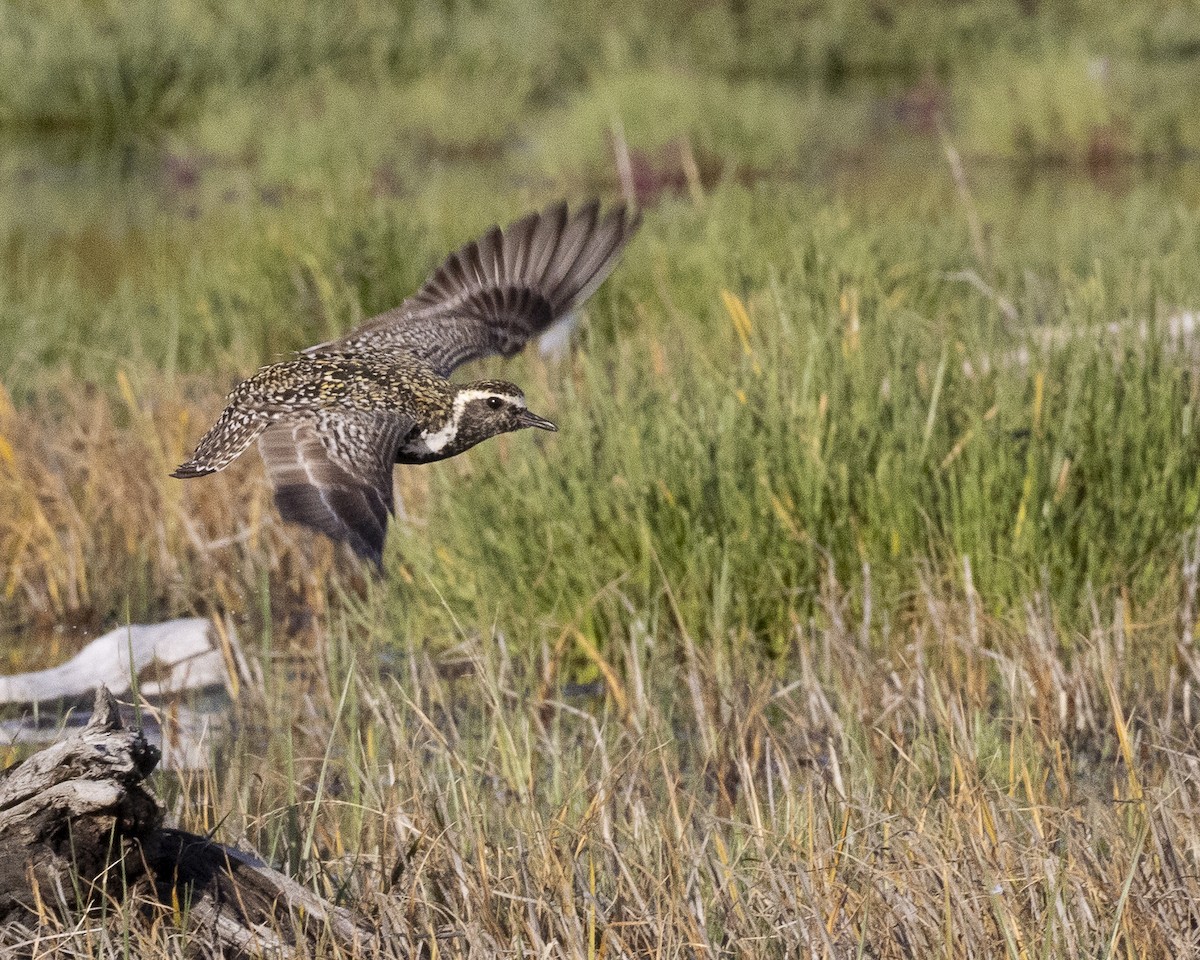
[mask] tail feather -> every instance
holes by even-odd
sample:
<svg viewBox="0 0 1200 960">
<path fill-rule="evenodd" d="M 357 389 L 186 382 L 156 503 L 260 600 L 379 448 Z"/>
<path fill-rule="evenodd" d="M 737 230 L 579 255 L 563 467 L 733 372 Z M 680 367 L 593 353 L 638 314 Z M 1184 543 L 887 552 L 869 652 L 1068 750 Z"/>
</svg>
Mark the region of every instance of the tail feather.
<svg viewBox="0 0 1200 960">
<path fill-rule="evenodd" d="M 198 477 L 223 470 L 246 450 L 269 424 L 269 418 L 260 413 L 232 404 L 225 409 L 212 428 L 201 438 L 191 458 L 177 468 L 170 476 L 183 479 Z"/>
</svg>

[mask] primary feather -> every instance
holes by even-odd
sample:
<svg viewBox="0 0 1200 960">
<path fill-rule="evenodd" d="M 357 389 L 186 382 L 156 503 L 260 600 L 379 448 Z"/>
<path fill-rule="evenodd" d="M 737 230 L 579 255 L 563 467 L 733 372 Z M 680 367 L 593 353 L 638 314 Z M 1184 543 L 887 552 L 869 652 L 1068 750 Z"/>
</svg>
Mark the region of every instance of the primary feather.
<svg viewBox="0 0 1200 960">
<path fill-rule="evenodd" d="M 363 347 L 404 350 L 424 360 L 445 377 L 462 364 L 491 354 L 512 355 L 573 311 L 599 287 L 640 225 L 640 216 L 619 205 L 600 218 L 598 201 L 592 201 L 570 215 L 565 202 L 529 215 L 503 229 L 497 227 L 451 254 L 413 295 L 396 308 L 376 316 L 339 340 L 313 347 L 312 351 Z"/>
</svg>

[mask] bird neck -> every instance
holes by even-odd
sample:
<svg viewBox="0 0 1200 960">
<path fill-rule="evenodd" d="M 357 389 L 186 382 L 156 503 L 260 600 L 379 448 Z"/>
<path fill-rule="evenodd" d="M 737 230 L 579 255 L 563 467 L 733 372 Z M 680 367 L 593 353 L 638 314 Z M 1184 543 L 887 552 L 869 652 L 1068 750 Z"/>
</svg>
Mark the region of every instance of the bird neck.
<svg viewBox="0 0 1200 960">
<path fill-rule="evenodd" d="M 427 425 L 420 435 L 425 446 L 430 452 L 444 457 L 460 451 L 452 450 L 458 437 L 466 405 L 472 398 L 470 389 L 460 389 L 453 397 L 449 406 L 442 418 Z"/>
</svg>

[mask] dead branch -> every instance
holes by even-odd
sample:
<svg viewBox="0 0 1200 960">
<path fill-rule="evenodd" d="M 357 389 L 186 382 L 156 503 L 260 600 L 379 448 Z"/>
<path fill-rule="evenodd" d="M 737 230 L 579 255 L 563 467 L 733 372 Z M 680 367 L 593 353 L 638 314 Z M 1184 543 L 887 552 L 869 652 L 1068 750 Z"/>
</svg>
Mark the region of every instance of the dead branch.
<svg viewBox="0 0 1200 960">
<path fill-rule="evenodd" d="M 97 691 L 94 710 L 88 726 L 0 775 L 0 922 L 26 931 L 97 904 L 101 897 L 120 900 L 138 896 L 173 922 L 183 918 L 191 935 L 211 956 L 285 958 L 321 955 L 321 948 L 335 946 L 356 955 L 386 955 L 375 930 L 250 854 L 183 831 L 164 828 L 162 808 L 144 783 L 160 756 L 138 731 L 124 729 L 114 696 L 103 686 Z"/>
</svg>

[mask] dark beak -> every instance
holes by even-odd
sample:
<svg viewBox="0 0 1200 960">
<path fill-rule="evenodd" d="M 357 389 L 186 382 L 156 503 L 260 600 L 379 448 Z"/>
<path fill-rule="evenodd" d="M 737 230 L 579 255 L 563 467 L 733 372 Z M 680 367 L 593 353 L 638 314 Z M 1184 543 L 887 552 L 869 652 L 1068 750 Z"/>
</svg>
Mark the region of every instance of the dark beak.
<svg viewBox="0 0 1200 960">
<path fill-rule="evenodd" d="M 522 411 L 517 420 L 520 427 L 525 428 L 535 427 L 541 429 L 551 431 L 557 431 L 557 426 L 551 421 L 535 414 L 527 410 Z"/>
</svg>

